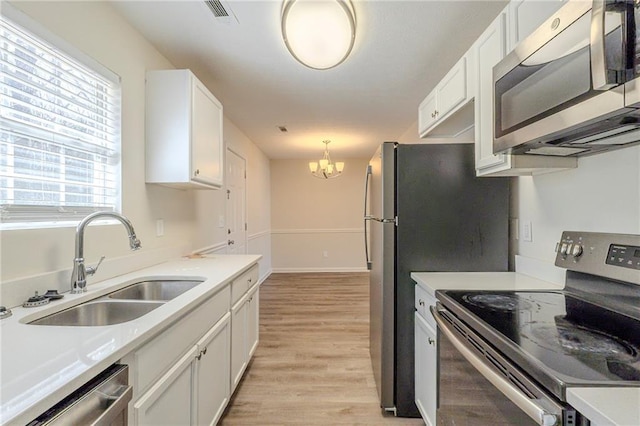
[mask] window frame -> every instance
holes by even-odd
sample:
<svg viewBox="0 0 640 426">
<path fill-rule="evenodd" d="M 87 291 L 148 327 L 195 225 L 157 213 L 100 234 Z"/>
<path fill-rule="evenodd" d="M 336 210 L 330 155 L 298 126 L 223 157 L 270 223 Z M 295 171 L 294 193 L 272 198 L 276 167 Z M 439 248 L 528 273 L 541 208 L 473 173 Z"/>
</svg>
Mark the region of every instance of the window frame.
<svg viewBox="0 0 640 426">
<path fill-rule="evenodd" d="M 65 56 L 114 84 L 117 108 L 115 139 L 114 143 L 116 162 L 114 166 L 115 196 L 114 211 L 122 213 L 122 86 L 120 76 L 77 48 L 47 29 L 42 25 L 5 1 L 0 12 L 6 19 Z M 0 230 L 25 229 L 37 229 L 76 226 L 86 214 L 103 209 L 87 206 L 79 208 L 56 206 L 43 206 L 5 205 L 0 207 Z M 15 218 L 3 218 L 2 216 L 14 214 Z M 39 135 L 29 135 L 35 137 Z"/>
</svg>

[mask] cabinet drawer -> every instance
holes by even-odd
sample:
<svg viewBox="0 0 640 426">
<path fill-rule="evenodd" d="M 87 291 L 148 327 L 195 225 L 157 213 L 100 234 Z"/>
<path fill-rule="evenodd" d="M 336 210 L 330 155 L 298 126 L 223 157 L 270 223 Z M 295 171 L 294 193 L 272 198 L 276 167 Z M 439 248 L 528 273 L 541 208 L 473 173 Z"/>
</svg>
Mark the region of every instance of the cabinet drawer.
<svg viewBox="0 0 640 426">
<path fill-rule="evenodd" d="M 143 392 L 164 373 L 168 370 L 183 353 L 197 342 L 206 331 L 229 311 L 230 289 L 228 285 L 175 324 L 163 331 L 159 335 L 139 349 L 134 354 L 135 371 L 133 380 L 135 392 L 139 395 Z"/>
<path fill-rule="evenodd" d="M 231 305 L 233 306 L 252 286 L 258 282 L 258 266 L 259 265 L 255 264 L 248 270 L 232 281 L 231 288 Z"/>
<path fill-rule="evenodd" d="M 435 320 L 431 314 L 429 307 L 435 305 L 436 299 L 429 294 L 424 288 L 419 285 L 416 285 L 415 289 L 415 307 L 418 314 L 423 317 L 432 328 L 436 330 L 437 326 Z"/>
</svg>

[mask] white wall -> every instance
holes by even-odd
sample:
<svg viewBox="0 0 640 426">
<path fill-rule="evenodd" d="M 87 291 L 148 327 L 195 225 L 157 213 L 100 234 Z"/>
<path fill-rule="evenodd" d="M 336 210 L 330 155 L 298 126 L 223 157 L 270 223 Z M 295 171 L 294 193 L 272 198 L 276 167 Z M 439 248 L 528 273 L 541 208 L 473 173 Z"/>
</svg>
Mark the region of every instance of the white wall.
<svg viewBox="0 0 640 426">
<path fill-rule="evenodd" d="M 269 159 L 229 119 L 224 120 L 224 139 L 226 146 L 238 155 L 246 160 L 247 168 L 247 194 L 248 254 L 260 254 L 264 257 L 260 260 L 260 276 L 262 280 L 271 273 L 271 236 L 270 231 L 271 221 L 270 206 L 271 202 L 270 169 Z M 197 191 L 195 195 L 196 199 L 196 219 L 198 232 L 193 237 L 194 250 L 200 251 L 222 253 L 226 252 L 226 243 L 227 239 L 226 228 L 218 226 L 218 216 L 225 216 L 225 209 L 226 187 L 218 191 Z"/>
<path fill-rule="evenodd" d="M 193 191 L 184 191 L 146 184 L 144 175 L 145 135 L 144 124 L 145 76 L 146 70 L 174 68 L 172 64 L 118 14 L 108 2 L 99 1 L 71 2 L 46 1 L 42 2 L 20 1 L 12 4 L 49 30 L 122 77 L 122 212 L 132 221 L 144 249 L 134 253 L 129 251 L 125 230 L 119 225 L 92 226 L 86 231 L 85 258 L 89 264 L 96 262 L 102 254 L 108 258 L 88 284 L 187 253 L 192 249 L 215 244 L 221 240 L 199 208 L 198 200 Z M 0 294 L 2 304 L 14 306 L 38 289 L 41 293 L 51 287 L 64 291 L 69 289 L 69 277 L 74 251 L 74 228 L 54 228 L 50 229 L 3 231 L 0 235 Z M 262 205 L 266 211 L 269 205 L 268 162 L 255 146 L 226 120 L 225 137 L 234 146 L 242 146 L 247 155 L 249 174 L 254 173 L 259 181 L 250 183 L 249 191 L 256 189 L 259 193 L 255 198 L 250 191 L 248 198 L 250 206 Z M 269 220 L 249 215 L 250 232 L 259 233 L 269 228 Z M 164 219 L 164 236 L 156 237 L 156 219 Z M 225 210 L 218 191 L 209 206 Z M 267 250 L 267 261 L 269 245 L 261 244 L 261 250 Z"/>
<path fill-rule="evenodd" d="M 533 242 L 525 242 L 521 240 L 516 242 L 515 253 L 547 262 L 553 264 L 555 257 L 554 248 L 563 230 L 640 234 L 640 146 L 579 158 L 577 169 L 532 177 L 516 177 L 512 190 L 512 217 L 519 219 L 521 227 L 523 219 L 532 222 Z"/>
<path fill-rule="evenodd" d="M 297 272 L 362 271 L 366 270 L 363 240 L 363 215 L 364 175 L 368 159 L 345 159 L 345 168 L 342 176 L 327 180 L 314 178 L 309 172 L 307 160 L 271 160 L 271 191 L 272 245 L 273 267 L 275 272 Z"/>
</svg>

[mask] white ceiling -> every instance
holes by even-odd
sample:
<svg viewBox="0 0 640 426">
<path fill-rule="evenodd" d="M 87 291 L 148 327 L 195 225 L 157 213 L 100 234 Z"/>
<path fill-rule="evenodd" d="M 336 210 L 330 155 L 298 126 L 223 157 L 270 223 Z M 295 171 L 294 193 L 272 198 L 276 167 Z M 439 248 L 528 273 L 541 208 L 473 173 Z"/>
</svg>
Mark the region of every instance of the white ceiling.
<svg viewBox="0 0 640 426">
<path fill-rule="evenodd" d="M 118 1 L 113 3 L 116 9 L 178 68 L 190 68 L 223 103 L 225 115 L 271 158 L 315 158 L 320 156 L 325 138 L 332 140 L 330 147 L 334 159 L 371 156 L 380 142 L 397 139 L 416 123 L 418 105 L 505 5 L 505 1 L 488 0 L 462 1 L 420 1 L 374 0 L 354 2 L 357 24 L 355 46 L 349 58 L 342 64 L 330 70 L 312 70 L 298 63 L 287 51 L 280 33 L 281 0 L 234 0 L 224 3 L 238 19 L 225 24 L 215 18 L 203 1 L 161 1 Z M 277 126 L 286 126 L 289 132 L 281 133 Z"/>
</svg>

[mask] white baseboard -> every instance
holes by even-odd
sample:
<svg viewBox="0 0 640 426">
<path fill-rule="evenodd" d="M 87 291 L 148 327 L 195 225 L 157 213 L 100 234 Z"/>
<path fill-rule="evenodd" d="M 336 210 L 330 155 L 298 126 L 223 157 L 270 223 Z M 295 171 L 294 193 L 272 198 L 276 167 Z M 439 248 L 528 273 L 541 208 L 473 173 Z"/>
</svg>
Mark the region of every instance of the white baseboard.
<svg viewBox="0 0 640 426">
<path fill-rule="evenodd" d="M 259 277 L 259 282 L 258 282 L 260 285 L 269 278 L 273 271 L 270 268 L 266 273 Z"/>
</svg>

